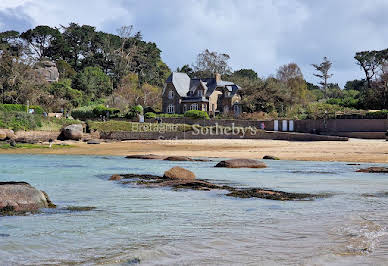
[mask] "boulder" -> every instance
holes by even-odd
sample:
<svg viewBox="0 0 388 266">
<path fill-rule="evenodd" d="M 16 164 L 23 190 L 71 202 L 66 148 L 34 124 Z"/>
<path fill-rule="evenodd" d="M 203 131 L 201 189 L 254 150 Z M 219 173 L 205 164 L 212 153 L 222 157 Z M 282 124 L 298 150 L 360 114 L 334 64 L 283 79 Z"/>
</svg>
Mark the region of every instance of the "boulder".
<svg viewBox="0 0 388 266">
<path fill-rule="evenodd" d="M 7 138 L 7 134 L 2 130 L 0 130 L 0 140 L 5 140 Z"/>
<path fill-rule="evenodd" d="M 266 168 L 267 166 L 262 162 L 257 160 L 247 159 L 233 159 L 229 160 L 225 160 L 218 163 L 215 167 L 234 168 Z"/>
<path fill-rule="evenodd" d="M 186 169 L 179 167 L 174 167 L 164 172 L 164 174 L 163 178 L 170 179 L 177 179 L 190 180 L 194 180 L 195 178 L 195 174 L 192 172 Z"/>
<path fill-rule="evenodd" d="M 360 169 L 355 172 L 371 173 L 388 173 L 388 167 L 368 167 L 370 168 Z"/>
<path fill-rule="evenodd" d="M 156 155 L 152 154 L 147 154 L 149 155 L 130 155 L 125 157 L 125 158 L 130 159 L 139 159 L 156 160 L 161 160 L 165 159 L 165 156 Z"/>
<path fill-rule="evenodd" d="M 166 158 L 163 160 L 170 161 L 194 161 L 193 159 L 185 156 L 170 156 Z"/>
<path fill-rule="evenodd" d="M 59 79 L 59 73 L 58 68 L 57 68 L 55 63 L 47 60 L 43 60 L 43 61 L 37 63 L 35 67 L 37 73 L 48 82 L 57 82 Z"/>
<path fill-rule="evenodd" d="M 112 175 L 109 179 L 111 181 L 118 181 L 122 179 L 122 176 L 115 174 L 116 175 Z"/>
<path fill-rule="evenodd" d="M 55 206 L 49 199 L 46 193 L 39 190 L 33 187 L 29 184 L 25 182 L 0 182 L 0 215 L 11 215 L 20 213 L 37 211 L 42 208 L 47 208 L 51 207 L 54 208 Z"/>
<path fill-rule="evenodd" d="M 74 124 L 66 127 L 62 129 L 63 136 L 65 139 L 66 140 L 78 140 L 82 139 L 83 135 L 83 126 L 80 124 Z"/>
<path fill-rule="evenodd" d="M 265 160 L 280 160 L 278 157 L 270 155 L 266 155 L 262 158 Z"/>
</svg>

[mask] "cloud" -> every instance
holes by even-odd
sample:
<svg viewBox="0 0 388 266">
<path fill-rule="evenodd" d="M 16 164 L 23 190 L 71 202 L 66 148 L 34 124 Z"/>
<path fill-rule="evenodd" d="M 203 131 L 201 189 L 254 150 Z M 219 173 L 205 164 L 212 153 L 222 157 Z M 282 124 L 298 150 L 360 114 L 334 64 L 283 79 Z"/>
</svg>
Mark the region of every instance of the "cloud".
<svg viewBox="0 0 388 266">
<path fill-rule="evenodd" d="M 329 0 L 322 2 L 306 0 L 260 0 L 172 0 L 168 1 L 146 0 L 141 1 L 131 0 L 110 1 L 106 0 L 83 1 L 77 0 L 33 0 L 2 0 L 0 7 L 0 30 L 12 28 L 23 29 L 40 24 L 54 26 L 65 25 L 70 22 L 93 25 L 98 29 L 115 33 L 120 26 L 133 24 L 136 30 L 142 31 L 145 40 L 153 41 L 160 47 L 164 61 L 173 69 L 184 64 L 194 62 L 197 54 L 206 48 L 216 51 L 230 54 L 232 67 L 236 69 L 243 68 L 254 68 L 262 77 L 276 72 L 277 68 L 283 64 L 294 62 L 300 65 L 305 76 L 308 80 L 316 82 L 311 64 L 320 62 L 323 56 L 328 56 L 333 62 L 333 70 L 334 76 L 331 81 L 343 84 L 348 80 L 362 77 L 362 73 L 356 65 L 353 58 L 356 51 L 387 48 L 388 38 L 388 2 L 384 0 L 367 1 L 357 0 L 345 0 L 341 1 Z"/>
</svg>

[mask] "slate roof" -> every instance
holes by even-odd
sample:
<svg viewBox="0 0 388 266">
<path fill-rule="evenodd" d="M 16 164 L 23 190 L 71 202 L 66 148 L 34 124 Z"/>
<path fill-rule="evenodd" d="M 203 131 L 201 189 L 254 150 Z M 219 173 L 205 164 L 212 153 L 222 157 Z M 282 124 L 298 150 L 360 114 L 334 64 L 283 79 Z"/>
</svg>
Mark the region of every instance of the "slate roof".
<svg viewBox="0 0 388 266">
<path fill-rule="evenodd" d="M 222 80 L 217 82 L 215 78 L 196 79 L 192 79 L 185 73 L 173 72 L 166 81 L 168 83 L 172 83 L 180 96 L 186 98 L 184 99 L 191 98 L 195 98 L 195 96 L 189 96 L 186 94 L 190 91 L 193 91 L 197 89 L 199 85 L 202 85 L 205 90 L 205 96 L 208 97 L 212 94 L 215 89 L 220 88 L 225 88 L 229 90 L 233 96 L 240 88 L 240 87 L 232 82 Z"/>
</svg>

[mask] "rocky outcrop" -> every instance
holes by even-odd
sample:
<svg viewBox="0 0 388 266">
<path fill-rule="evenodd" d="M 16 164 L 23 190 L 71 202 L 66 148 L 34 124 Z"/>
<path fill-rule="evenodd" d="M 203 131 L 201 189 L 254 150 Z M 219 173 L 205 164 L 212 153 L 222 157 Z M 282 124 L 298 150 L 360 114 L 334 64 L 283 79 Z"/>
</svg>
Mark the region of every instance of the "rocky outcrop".
<svg viewBox="0 0 388 266">
<path fill-rule="evenodd" d="M 80 124 L 75 124 L 67 126 L 66 127 L 62 129 L 62 133 L 65 140 L 81 140 L 83 136 L 83 126 Z"/>
<path fill-rule="evenodd" d="M 115 174 L 116 175 L 112 175 L 109 179 L 111 181 L 118 181 L 122 179 L 122 176 Z"/>
<path fill-rule="evenodd" d="M 33 187 L 29 184 L 25 182 L 0 182 L 0 215 L 12 215 L 19 214 L 27 212 L 32 212 L 37 211 L 42 208 L 55 208 L 55 205 L 51 202 L 46 193 L 39 190 Z"/>
<path fill-rule="evenodd" d="M 193 159 L 185 156 L 170 156 L 166 158 L 163 160 L 170 161 L 194 161 Z"/>
<path fill-rule="evenodd" d="M 87 141 L 87 144 L 93 145 L 97 145 L 100 144 L 100 141 L 94 139 L 90 139 L 92 140 Z"/>
<path fill-rule="evenodd" d="M 17 138 L 16 137 L 14 131 L 9 129 L 0 129 L 0 140 L 13 139 Z"/>
<path fill-rule="evenodd" d="M 195 178 L 195 174 L 192 172 L 181 167 L 174 167 L 164 172 L 164 174 L 163 178 L 170 179 L 177 179 L 190 180 L 194 180 Z"/>
<path fill-rule="evenodd" d="M 215 167 L 234 168 L 266 168 L 267 166 L 262 162 L 257 160 L 247 159 L 233 159 L 229 160 L 225 160 L 218 163 Z"/>
<path fill-rule="evenodd" d="M 368 167 L 370 168 L 360 169 L 355 172 L 371 173 L 388 173 L 388 167 Z"/>
<path fill-rule="evenodd" d="M 37 64 L 35 68 L 35 70 L 38 74 L 39 75 L 47 81 L 50 82 L 58 82 L 59 78 L 59 72 L 57 68 L 55 63 L 50 61 L 45 60 L 38 63 Z"/>
<path fill-rule="evenodd" d="M 177 190 L 181 189 L 185 189 L 207 191 L 214 190 L 227 191 L 226 196 L 238 198 L 261 198 L 265 199 L 286 201 L 288 200 L 292 201 L 297 200 L 313 200 L 316 198 L 328 197 L 328 194 L 317 194 L 295 193 L 271 190 L 262 188 L 237 188 L 225 185 L 218 185 L 202 179 L 172 179 L 154 175 L 128 174 L 121 174 L 122 179 L 121 184 L 134 184 L 150 188 L 161 187 L 170 187 Z"/>
<path fill-rule="evenodd" d="M 265 160 L 280 160 L 278 157 L 270 155 L 266 155 L 262 158 Z"/>
<path fill-rule="evenodd" d="M 130 155 L 125 157 L 125 158 L 130 159 L 136 159 L 153 160 L 163 160 L 167 157 L 163 156 L 151 154 L 147 154 L 149 155 Z"/>
</svg>

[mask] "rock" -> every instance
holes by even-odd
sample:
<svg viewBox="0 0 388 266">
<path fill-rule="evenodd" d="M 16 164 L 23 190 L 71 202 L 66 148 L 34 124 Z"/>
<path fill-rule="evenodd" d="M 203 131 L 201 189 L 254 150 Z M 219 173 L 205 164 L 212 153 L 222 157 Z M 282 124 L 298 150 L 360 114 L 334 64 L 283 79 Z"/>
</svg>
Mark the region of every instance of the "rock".
<svg viewBox="0 0 388 266">
<path fill-rule="evenodd" d="M 7 138 L 7 134 L 2 130 L 0 130 L 0 140 L 5 140 Z"/>
<path fill-rule="evenodd" d="M 274 200 L 313 200 L 316 198 L 323 198 L 330 197 L 330 194 L 317 194 L 295 193 L 271 190 L 262 188 L 239 188 L 223 185 L 214 184 L 206 180 L 198 179 L 169 179 L 161 176 L 142 174 L 122 174 L 123 179 L 121 183 L 124 184 L 134 184 L 147 187 L 147 188 L 164 187 L 170 187 L 176 190 L 183 189 L 188 190 L 186 189 L 205 191 L 215 190 L 228 191 L 227 196 L 238 198 L 260 198 Z"/>
<path fill-rule="evenodd" d="M 219 162 L 215 167 L 234 168 L 266 168 L 267 166 L 262 162 L 257 160 L 247 159 L 230 159 L 232 160 L 227 160 Z"/>
<path fill-rule="evenodd" d="M 194 180 L 195 178 L 195 174 L 192 172 L 183 168 L 179 167 L 174 167 L 164 172 L 164 176 L 163 177 L 167 179 L 177 179 L 190 180 Z"/>
<path fill-rule="evenodd" d="M 21 213 L 38 211 L 39 209 L 44 208 L 54 207 L 55 205 L 50 201 L 45 193 L 33 187 L 29 184 L 25 182 L 0 182 L 0 215 L 12 215 Z"/>
<path fill-rule="evenodd" d="M 94 145 L 99 144 L 101 143 L 97 140 L 92 140 L 94 139 L 87 141 L 87 144 L 91 144 Z"/>
<path fill-rule="evenodd" d="M 163 160 L 170 161 L 194 161 L 193 159 L 185 156 L 170 156 L 166 158 Z"/>
<path fill-rule="evenodd" d="M 86 206 L 69 206 L 65 208 L 64 209 L 66 210 L 75 212 L 90 211 L 96 209 L 96 207 Z"/>
<path fill-rule="evenodd" d="M 163 156 L 151 154 L 147 154 L 149 155 L 130 155 L 125 157 L 125 158 L 130 159 L 139 159 L 156 160 L 162 160 L 166 158 Z"/>
<path fill-rule="evenodd" d="M 10 144 L 11 147 L 16 147 L 16 143 L 14 139 L 11 139 Z"/>
<path fill-rule="evenodd" d="M 118 175 L 113 175 L 108 179 L 111 181 L 118 181 L 122 179 L 122 176 Z"/>
<path fill-rule="evenodd" d="M 265 160 L 280 160 L 278 157 L 269 155 L 266 155 L 262 158 Z"/>
<path fill-rule="evenodd" d="M 388 173 L 388 167 L 368 167 L 370 168 L 360 169 L 355 172 L 371 173 Z"/>
<path fill-rule="evenodd" d="M 38 75 L 42 76 L 46 81 L 51 82 L 57 82 L 59 79 L 59 72 L 57 68 L 55 63 L 50 61 L 45 60 L 38 63 L 37 63 L 35 68 Z"/>
<path fill-rule="evenodd" d="M 66 140 L 78 140 L 82 139 L 83 135 L 83 126 L 80 124 L 74 124 L 66 127 L 62 130 L 63 135 Z"/>
<path fill-rule="evenodd" d="M 16 139 L 16 136 L 13 130 L 7 129 L 0 129 L 5 132 L 7 136 L 7 139 L 12 140 L 12 139 Z"/>
</svg>

